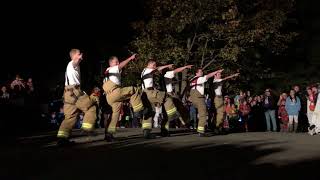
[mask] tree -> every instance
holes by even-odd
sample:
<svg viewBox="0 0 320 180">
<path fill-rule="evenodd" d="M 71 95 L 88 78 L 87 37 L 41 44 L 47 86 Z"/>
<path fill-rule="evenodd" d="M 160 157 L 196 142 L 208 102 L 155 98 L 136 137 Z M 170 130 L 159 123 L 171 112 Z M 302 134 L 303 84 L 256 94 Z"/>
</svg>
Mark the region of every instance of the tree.
<svg viewBox="0 0 320 180">
<path fill-rule="evenodd" d="M 137 31 L 137 36 L 131 45 L 139 55 L 140 60 L 131 67 L 131 71 L 140 71 L 144 66 L 146 61 L 151 58 L 155 59 L 161 63 L 166 63 L 171 60 L 177 65 L 193 64 L 197 67 L 201 67 L 207 70 L 212 70 L 220 68 L 224 68 L 226 73 L 239 71 L 243 74 L 241 77 L 242 81 L 250 80 L 249 78 L 258 78 L 260 72 L 263 66 L 263 59 L 272 55 L 279 55 L 287 49 L 289 44 L 297 37 L 298 33 L 290 30 L 288 27 L 288 15 L 294 10 L 295 0 L 151 0 L 145 4 L 148 10 L 146 19 L 133 23 L 132 26 Z M 185 78 L 186 73 L 182 74 Z"/>
</svg>

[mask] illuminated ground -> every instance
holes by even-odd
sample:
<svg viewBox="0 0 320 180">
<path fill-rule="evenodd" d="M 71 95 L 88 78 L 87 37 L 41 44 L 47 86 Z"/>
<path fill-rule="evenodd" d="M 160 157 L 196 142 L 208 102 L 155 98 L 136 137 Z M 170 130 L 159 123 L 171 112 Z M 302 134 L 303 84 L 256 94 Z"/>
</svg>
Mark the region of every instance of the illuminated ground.
<svg viewBox="0 0 320 180">
<path fill-rule="evenodd" d="M 103 130 L 99 130 L 99 135 L 89 140 L 75 132 L 75 141 L 79 144 L 69 148 L 59 148 L 54 145 L 54 132 L 31 137 L 20 138 L 18 144 L 2 145 L 1 150 L 1 169 L 0 179 L 21 179 L 44 180 L 53 179 L 57 180 L 66 179 L 122 179 L 195 179 L 254 179 L 258 180 L 279 178 L 294 179 L 319 179 L 316 175 L 320 170 L 320 136 L 310 136 L 306 134 L 262 133 L 242 133 L 201 138 L 195 134 L 182 131 L 175 132 L 172 137 L 149 140 L 141 139 L 141 129 L 120 129 L 118 135 L 118 142 L 108 143 L 103 141 Z"/>
</svg>

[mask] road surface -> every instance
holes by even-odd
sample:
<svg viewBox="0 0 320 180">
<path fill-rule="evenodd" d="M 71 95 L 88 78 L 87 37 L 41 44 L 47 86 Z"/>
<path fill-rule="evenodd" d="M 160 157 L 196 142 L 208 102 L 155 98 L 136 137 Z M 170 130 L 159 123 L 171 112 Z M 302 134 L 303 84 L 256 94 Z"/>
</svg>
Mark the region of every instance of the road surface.
<svg viewBox="0 0 320 180">
<path fill-rule="evenodd" d="M 111 179 L 115 180 L 122 179 L 128 180 L 135 179 L 175 179 L 179 180 L 190 179 L 198 180 L 217 179 L 253 179 L 257 180 L 281 178 L 290 179 L 319 179 L 320 165 L 320 136 L 311 136 L 301 133 L 271 133 L 264 132 L 238 133 L 220 136 L 206 137 L 199 137 L 193 133 L 180 130 L 175 130 L 171 137 L 164 138 L 160 137 L 150 140 L 142 139 L 140 129 L 120 129 L 117 135 L 118 141 L 111 143 L 103 141 L 103 130 L 98 130 L 98 136 L 89 139 L 80 135 L 78 131 L 74 131 L 74 140 L 78 143 L 74 147 L 60 148 L 55 146 L 55 132 L 50 132 L 27 137 L 21 137 L 14 143 L 2 145 L 0 157 L 1 161 L 0 178 L 4 180 L 17 179 L 43 180 L 84 179 L 88 180 L 95 179 Z"/>
</svg>

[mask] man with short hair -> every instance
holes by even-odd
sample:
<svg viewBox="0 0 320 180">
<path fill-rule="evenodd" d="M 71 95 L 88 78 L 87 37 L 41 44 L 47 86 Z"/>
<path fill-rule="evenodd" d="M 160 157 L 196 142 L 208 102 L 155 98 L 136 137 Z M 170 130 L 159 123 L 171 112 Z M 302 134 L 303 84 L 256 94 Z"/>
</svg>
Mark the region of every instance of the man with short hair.
<svg viewBox="0 0 320 180">
<path fill-rule="evenodd" d="M 174 105 L 175 105 L 179 113 L 179 119 L 184 127 L 189 120 L 188 117 L 188 113 L 186 109 L 176 93 L 174 91 L 173 79 L 174 79 L 176 74 L 182 72 L 187 69 L 192 69 L 190 68 L 194 65 L 188 65 L 186 66 L 174 69 L 172 68 L 167 71 L 164 75 L 166 88 L 166 92 L 172 97 Z"/>
<path fill-rule="evenodd" d="M 144 108 L 138 88 L 132 86 L 130 87 L 121 87 L 121 71 L 128 63 L 136 58 L 135 54 L 120 63 L 117 57 L 113 56 L 109 58 L 109 68 L 107 68 L 106 73 L 107 77 L 105 83 L 103 84 L 103 88 L 106 94 L 107 102 L 112 108 L 112 118 L 110 123 L 106 126 L 105 133 L 105 140 L 109 142 L 114 141 L 114 135 L 116 131 L 116 126 L 119 119 L 122 101 L 129 99 L 132 106 L 134 112 L 141 112 Z"/>
<path fill-rule="evenodd" d="M 216 131 L 217 129 L 218 133 L 221 133 L 223 129 L 224 112 L 224 107 L 223 96 L 222 91 L 223 81 L 230 79 L 239 75 L 239 73 L 234 74 L 223 78 L 222 77 L 220 72 L 216 73 L 218 74 L 215 74 L 213 82 L 215 95 L 214 102 L 215 107 L 216 111 Z"/>
<path fill-rule="evenodd" d="M 173 64 L 166 65 L 158 67 L 156 61 L 154 60 L 149 60 L 146 67 L 141 74 L 142 82 L 143 80 L 142 89 L 143 87 L 145 93 L 148 100 L 153 106 L 157 103 L 163 105 L 167 116 L 166 121 L 162 121 L 161 130 L 161 135 L 164 136 L 169 136 L 169 125 L 170 121 L 178 117 L 176 106 L 173 103 L 172 97 L 168 96 L 167 92 L 157 90 L 154 85 L 154 75 L 157 71 L 161 71 L 167 68 L 169 68 L 173 66 Z M 145 121 L 144 119 L 142 126 L 146 133 L 151 133 L 152 123 L 151 124 L 151 119 L 146 119 Z"/>
<path fill-rule="evenodd" d="M 65 117 L 61 124 L 57 135 L 58 139 L 58 145 L 61 146 L 70 145 L 75 143 L 69 140 L 71 133 L 71 131 L 75 124 L 77 120 L 79 114 L 79 110 L 84 112 L 84 117 L 81 129 L 90 136 L 93 132 L 94 126 L 96 118 L 96 108 L 93 104 L 92 100 L 90 98 L 86 93 L 82 91 L 80 86 L 81 82 L 80 77 L 80 64 L 82 60 L 82 54 L 79 49 L 72 49 L 69 54 L 71 59 L 72 60 L 68 63 L 65 75 L 65 80 L 64 103 L 64 111 Z"/>
<path fill-rule="evenodd" d="M 198 111 L 198 116 L 199 120 L 198 122 L 197 133 L 198 131 L 200 137 L 206 137 L 207 135 L 205 133 L 206 119 L 208 114 L 206 105 L 205 100 L 204 92 L 205 88 L 205 84 L 208 80 L 209 79 L 213 77 L 218 73 L 223 71 L 223 69 L 213 72 L 210 73 L 206 75 L 203 75 L 203 70 L 199 68 L 196 72 L 196 76 L 192 79 L 190 86 L 191 86 L 190 94 L 190 98 L 192 103 Z"/>
<path fill-rule="evenodd" d="M 271 127 L 270 120 L 272 124 L 272 131 L 275 132 L 277 131 L 277 126 L 275 112 L 276 106 L 275 101 L 271 94 L 271 90 L 270 89 L 266 89 L 265 91 L 265 95 L 263 105 L 265 114 L 265 118 L 267 127 L 267 131 L 269 132 L 271 131 Z"/>
</svg>

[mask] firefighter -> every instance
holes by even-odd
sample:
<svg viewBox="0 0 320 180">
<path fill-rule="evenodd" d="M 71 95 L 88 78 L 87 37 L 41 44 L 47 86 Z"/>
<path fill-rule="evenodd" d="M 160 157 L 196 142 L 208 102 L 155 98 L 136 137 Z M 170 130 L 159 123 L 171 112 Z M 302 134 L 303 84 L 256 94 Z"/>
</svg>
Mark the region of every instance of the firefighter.
<svg viewBox="0 0 320 180">
<path fill-rule="evenodd" d="M 149 60 L 147 64 L 147 66 L 143 71 L 141 75 L 142 81 L 143 81 L 142 86 L 148 100 L 153 106 L 157 103 L 163 105 L 165 110 L 166 116 L 166 121 L 162 121 L 161 130 L 161 136 L 169 136 L 169 125 L 170 121 L 177 118 L 178 116 L 177 109 L 173 103 L 172 97 L 169 96 L 166 92 L 157 90 L 155 87 L 154 82 L 154 74 L 159 71 L 161 71 L 167 68 L 172 68 L 173 64 L 157 67 L 157 63 L 153 60 Z M 149 129 L 151 132 L 152 124 L 151 119 L 149 119 L 142 122 L 143 129 Z"/>
<path fill-rule="evenodd" d="M 222 86 L 224 81 L 232 78 L 235 77 L 239 76 L 239 73 L 234 74 L 224 78 L 221 77 L 221 73 L 219 71 L 214 77 L 214 78 L 213 82 L 215 95 L 214 102 L 215 107 L 216 111 L 216 128 L 215 130 L 217 134 L 223 133 L 223 128 L 224 112 L 225 112 L 224 108 L 224 104 L 222 95 Z"/>
<path fill-rule="evenodd" d="M 198 69 L 196 72 L 196 76 L 191 80 L 190 88 L 191 87 L 190 93 L 190 97 L 191 101 L 198 111 L 198 116 L 199 120 L 198 122 L 197 133 L 198 131 L 200 137 L 205 137 L 209 135 L 205 133 L 206 118 L 208 114 L 206 105 L 205 100 L 204 92 L 205 86 L 204 86 L 208 79 L 211 78 L 218 73 L 223 71 L 224 70 L 220 70 L 207 74 L 208 75 L 203 75 L 203 73 L 202 69 Z"/>
<path fill-rule="evenodd" d="M 104 85 L 103 83 L 103 88 L 106 94 L 107 102 L 112 108 L 112 115 L 111 122 L 106 125 L 105 134 L 105 140 L 109 142 L 115 141 L 114 134 L 116 131 L 116 126 L 119 119 L 121 106 L 122 101 L 129 99 L 132 106 L 134 112 L 141 112 L 144 108 L 141 98 L 140 90 L 136 87 L 130 86 L 132 87 L 121 87 L 121 71 L 130 61 L 134 60 L 136 55 L 135 54 L 120 63 L 119 62 L 118 58 L 114 56 L 109 59 L 109 67 L 106 71 L 106 77 Z"/>
<path fill-rule="evenodd" d="M 65 75 L 65 79 L 64 102 L 64 111 L 65 117 L 61 124 L 57 135 L 58 139 L 57 145 L 61 146 L 70 145 L 75 142 L 69 140 L 71 133 L 71 131 L 75 124 L 79 114 L 79 110 L 84 112 L 84 117 L 81 129 L 84 132 L 90 135 L 93 131 L 96 118 L 96 108 L 93 102 L 87 94 L 81 90 L 80 83 L 80 63 L 82 60 L 82 54 L 79 49 L 72 49 L 69 54 L 71 59 L 72 60 L 68 63 Z"/>
<path fill-rule="evenodd" d="M 176 107 L 179 113 L 179 119 L 182 125 L 185 126 L 188 121 L 188 114 L 189 114 L 181 101 L 178 96 L 174 91 L 173 84 L 174 83 L 173 80 L 176 74 L 185 70 L 185 69 L 189 69 L 194 65 L 189 65 L 182 67 L 168 70 L 164 75 L 166 88 L 166 92 L 171 96 Z"/>
</svg>

